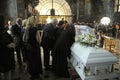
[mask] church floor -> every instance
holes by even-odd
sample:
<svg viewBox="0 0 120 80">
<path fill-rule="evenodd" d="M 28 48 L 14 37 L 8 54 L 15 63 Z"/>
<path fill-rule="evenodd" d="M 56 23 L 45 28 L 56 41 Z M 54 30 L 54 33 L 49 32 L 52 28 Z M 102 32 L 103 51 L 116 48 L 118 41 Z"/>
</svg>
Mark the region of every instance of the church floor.
<svg viewBox="0 0 120 80">
<path fill-rule="evenodd" d="M 22 68 L 17 68 L 16 71 L 14 74 L 16 75 L 14 77 L 15 77 L 15 80 L 32 80 L 30 79 L 30 76 L 27 71 L 27 72 L 25 67 L 24 68 L 23 67 Z M 58 77 L 54 76 L 54 74 L 51 71 L 45 71 L 43 72 L 43 75 L 41 75 L 41 79 L 40 80 L 70 80 L 70 78 L 58 78 Z M 37 79 L 36 80 L 37 80 Z M 39 79 L 38 79 L 39 80 Z"/>
<path fill-rule="evenodd" d="M 16 65 L 16 69 L 15 72 L 13 72 L 11 73 L 15 75 L 12 77 L 16 78 L 13 80 L 30 80 L 30 76 L 26 69 L 27 67 L 25 63 L 23 65 L 21 68 L 17 65 L 17 63 L 16 62 L 17 67 Z M 72 80 L 69 78 L 63 78 L 57 77 L 50 71 L 45 71 L 43 68 L 43 75 L 41 75 L 41 79 L 39 80 Z M 120 51 L 116 52 L 113 52 L 113 56 L 114 54 L 119 60 L 119 62 L 118 63 L 114 65 L 114 69 L 117 71 L 120 71 L 120 52 L 119 54 Z M 42 63 L 43 61 L 43 52 L 41 48 L 42 56 Z M 81 79 L 76 79 L 79 80 Z M 115 80 L 116 80 L 116 79 L 115 78 Z"/>
<path fill-rule="evenodd" d="M 24 63 L 22 67 L 21 68 L 16 64 L 17 65 L 16 68 L 15 72 L 11 74 L 14 74 L 15 76 L 14 75 L 15 80 L 31 80 L 30 77 L 30 76 L 26 69 L 27 69 L 27 67 L 25 63 Z M 43 75 L 41 75 L 41 79 L 39 80 L 72 80 L 69 78 L 65 78 L 55 77 L 57 76 L 53 75 L 55 74 L 50 71 L 45 71 L 44 69 L 44 65 L 43 67 Z M 41 48 L 42 55 L 41 53 L 42 58 L 42 62 L 43 62 L 43 52 Z M 51 58 L 50 57 L 50 59 L 51 59 Z M 42 63 L 42 64 L 43 64 L 44 63 Z M 36 78 L 36 80 L 37 80 L 37 79 Z"/>
</svg>

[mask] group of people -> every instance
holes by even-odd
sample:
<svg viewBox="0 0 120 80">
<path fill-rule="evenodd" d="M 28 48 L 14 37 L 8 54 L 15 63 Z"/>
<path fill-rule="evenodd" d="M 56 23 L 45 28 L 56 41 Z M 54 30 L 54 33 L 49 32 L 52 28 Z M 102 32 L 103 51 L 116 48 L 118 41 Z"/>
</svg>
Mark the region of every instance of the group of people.
<svg viewBox="0 0 120 80">
<path fill-rule="evenodd" d="M 5 21 L 3 16 L 0 16 L 0 47 L 0 77 L 2 74 L 2 80 L 13 80 L 15 79 L 10 77 L 15 75 L 11 75 L 11 72 L 14 72 L 16 68 L 15 53 L 16 51 L 17 61 L 18 67 L 21 68 L 23 67 L 23 63 L 27 64 L 27 70 L 31 76 L 31 80 L 33 80 L 37 78 L 40 78 L 40 74 L 42 74 L 42 66 L 41 57 L 40 48 L 41 38 L 38 30 L 35 26 L 34 22 L 34 16 L 30 17 L 24 21 L 24 25 L 25 24 L 23 27 L 22 22 L 23 22 L 21 18 L 19 18 L 17 19 L 15 24 L 13 25 L 9 25 L 5 26 Z M 31 49 L 30 52 L 27 48 L 27 44 L 29 44 Z M 24 41 L 23 36 L 27 36 L 25 38 L 27 37 L 27 39 L 28 40 Z M 27 35 L 26 34 L 27 32 Z"/>
<path fill-rule="evenodd" d="M 0 16 L 0 76 L 2 72 L 3 74 L 4 72 L 4 80 L 9 80 L 10 78 L 11 70 L 14 70 L 15 68 L 14 52 L 14 50 L 16 46 L 11 35 L 8 34 L 4 28 L 4 17 L 2 16 Z"/>
<path fill-rule="evenodd" d="M 74 41 L 75 31 L 74 26 L 67 23 L 67 21 L 59 21 L 58 23 L 57 19 L 52 19 L 50 23 L 46 24 L 43 26 L 44 28 L 41 33 L 36 26 L 37 20 L 35 16 L 32 16 L 27 19 L 22 21 L 21 17 L 17 19 L 15 24 L 13 25 L 11 25 L 5 26 L 5 21 L 3 16 L 0 16 L 0 57 L 0 75 L 2 74 L 4 75 L 3 80 L 15 80 L 11 78 L 11 73 L 13 70 L 14 72 L 16 67 L 15 54 L 14 54 L 16 51 L 17 59 L 17 63 L 19 67 L 23 67 L 23 63 L 27 64 L 27 70 L 31 76 L 31 80 L 37 79 L 40 80 L 40 75 L 44 74 L 43 73 L 43 66 L 41 60 L 41 47 L 43 48 L 44 64 L 45 70 L 50 70 L 56 74 L 56 76 L 65 77 L 69 77 L 68 66 L 68 58 L 70 58 L 70 54 L 71 54 L 70 48 L 72 44 Z M 50 56 L 52 56 L 52 65 L 50 65 Z"/>
<path fill-rule="evenodd" d="M 54 20 L 49 24 L 45 25 L 45 29 L 43 31 L 42 44 L 41 44 L 43 48 L 44 54 L 44 62 L 45 70 L 52 70 L 57 76 L 64 77 L 69 77 L 68 67 L 66 66 L 68 66 L 68 62 L 67 60 L 70 56 L 71 53 L 70 48 L 72 45 L 74 41 L 75 34 L 75 30 L 73 25 L 70 25 L 66 23 L 64 25 L 64 21 L 60 21 L 57 25 L 57 21 L 56 19 L 52 19 Z M 50 65 L 50 54 L 52 57 L 52 68 Z"/>
<path fill-rule="evenodd" d="M 120 28 L 120 24 L 118 23 L 109 24 L 107 25 L 100 23 L 98 25 L 97 21 L 96 23 L 93 23 L 93 28 L 97 30 L 95 31 L 97 31 L 101 30 L 104 35 L 107 36 L 115 38 L 120 38 L 119 36 Z"/>
<path fill-rule="evenodd" d="M 31 76 L 31 80 L 35 80 L 36 79 L 40 80 L 40 75 L 44 74 L 43 73 L 43 69 L 47 71 L 52 71 L 56 76 L 63 77 L 70 77 L 68 69 L 68 60 L 71 56 L 71 52 L 70 48 L 75 41 L 75 29 L 74 25 L 70 24 L 66 21 L 63 20 L 59 21 L 56 19 L 52 19 L 50 23 L 45 24 L 39 28 L 43 31 L 40 31 L 37 25 L 38 20 L 36 16 L 32 16 L 27 19 L 23 20 L 20 18 L 17 19 L 15 24 L 13 26 L 9 20 L 7 26 L 5 26 L 4 18 L 1 14 L 0 16 L 0 59 L 0 75 L 3 74 L 4 76 L 2 80 L 15 80 L 9 77 L 12 77 L 10 76 L 12 71 L 15 71 L 16 67 L 15 55 L 14 54 L 16 51 L 17 59 L 17 63 L 19 67 L 23 67 L 23 63 L 27 64 L 27 70 Z M 99 43 L 99 47 L 103 47 L 104 41 L 103 33 L 102 30 L 96 30 L 95 28 L 96 37 L 98 40 L 100 44 Z M 44 64 L 42 66 L 41 54 L 41 50 L 43 47 L 43 62 Z M 52 64 L 50 64 L 50 55 L 52 58 Z M 44 65 L 44 69 L 43 67 Z"/>
</svg>

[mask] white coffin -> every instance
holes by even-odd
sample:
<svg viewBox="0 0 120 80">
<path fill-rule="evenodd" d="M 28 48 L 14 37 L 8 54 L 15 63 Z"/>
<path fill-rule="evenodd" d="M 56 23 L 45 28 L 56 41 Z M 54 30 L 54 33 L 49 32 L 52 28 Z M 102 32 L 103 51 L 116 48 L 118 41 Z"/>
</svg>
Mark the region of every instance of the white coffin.
<svg viewBox="0 0 120 80">
<path fill-rule="evenodd" d="M 113 65 L 118 62 L 118 59 L 111 53 L 101 48 L 86 47 L 81 45 L 78 43 L 74 43 L 72 47 L 71 48 L 72 53 L 71 62 L 73 66 L 82 80 L 91 80 L 102 79 L 113 78 L 118 76 L 117 73 L 116 74 L 113 70 Z"/>
</svg>

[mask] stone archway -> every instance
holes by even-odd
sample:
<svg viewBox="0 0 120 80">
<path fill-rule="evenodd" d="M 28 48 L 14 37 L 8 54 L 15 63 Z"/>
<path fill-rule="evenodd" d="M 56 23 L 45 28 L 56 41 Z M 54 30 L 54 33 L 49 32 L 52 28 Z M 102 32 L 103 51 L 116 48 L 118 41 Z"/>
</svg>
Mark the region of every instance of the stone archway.
<svg viewBox="0 0 120 80">
<path fill-rule="evenodd" d="M 67 0 L 53 0 L 53 9 L 55 9 L 55 16 L 53 17 L 59 18 L 57 19 L 63 18 L 69 22 L 73 21 L 72 20 L 72 14 L 71 9 L 69 5 L 66 1 Z M 50 11 L 52 8 L 52 0 L 40 0 L 38 5 L 35 7 L 36 9 L 39 13 L 42 18 L 43 19 L 43 18 L 46 19 L 47 18 L 51 18 Z M 41 21 L 43 22 L 45 21 Z"/>
</svg>

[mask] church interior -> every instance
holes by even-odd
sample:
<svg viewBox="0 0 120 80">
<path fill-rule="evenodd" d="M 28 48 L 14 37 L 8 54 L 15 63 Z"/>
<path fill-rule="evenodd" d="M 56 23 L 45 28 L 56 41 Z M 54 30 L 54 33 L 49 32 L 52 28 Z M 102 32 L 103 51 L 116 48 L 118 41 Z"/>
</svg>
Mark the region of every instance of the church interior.
<svg viewBox="0 0 120 80">
<path fill-rule="evenodd" d="M 16 1 L 8 0 L 4 0 L 1 4 L 0 10 L 1 14 L 5 14 L 4 15 L 7 20 L 13 20 L 17 18 L 18 17 L 20 17 L 24 19 L 28 17 L 31 14 L 28 11 L 28 7 L 27 7 L 29 3 L 31 3 L 39 13 L 39 15 L 41 23 L 47 22 L 44 20 L 53 16 L 59 19 L 63 18 L 69 22 L 73 22 L 77 21 L 86 22 L 98 21 L 99 22 L 101 18 L 106 16 L 110 18 L 111 20 L 111 22 L 119 22 L 119 4 L 119 0 L 113 0 L 115 1 L 109 0 L 77 0 L 52 0 L 45 0 L 47 1 L 41 0 L 18 0 L 20 1 L 14 0 Z M 51 14 L 51 9 L 53 9 L 55 10 L 53 14 Z"/>
<path fill-rule="evenodd" d="M 69 24 L 76 25 L 86 25 L 96 31 L 102 28 L 104 35 L 104 42 L 102 47 L 103 53 L 106 53 L 105 55 L 97 54 L 97 51 L 93 51 L 93 54 L 90 53 L 87 57 L 88 59 L 83 70 L 81 67 L 81 65 L 84 66 L 81 63 L 79 69 L 78 67 L 78 70 L 75 65 L 79 65 L 79 60 L 78 62 L 73 59 L 77 57 L 72 57 L 72 59 L 68 61 L 68 67 L 70 75 L 71 76 L 66 78 L 62 77 L 56 77 L 56 76 L 53 72 L 49 70 L 49 71 L 43 69 L 43 75 L 41 75 L 40 79 L 30 79 L 30 75 L 27 71 L 27 64 L 23 62 L 23 63 L 22 67 L 19 67 L 19 66 L 16 60 L 16 66 L 16 67 L 15 71 L 11 72 L 13 75 L 13 79 L 3 77 L 3 73 L 0 72 L 0 80 L 120 80 L 120 0 L 2 0 L 4 1 L 0 1 L 0 15 L 3 15 L 5 19 L 5 25 L 7 25 L 10 20 L 14 25 L 17 18 L 22 18 L 20 19 L 24 20 L 28 19 L 31 15 L 38 18 L 38 24 L 44 25 L 48 23 L 54 18 L 58 20 L 59 21 L 63 20 L 68 22 Z M 43 47 L 40 47 L 41 53 L 42 64 L 44 64 L 44 54 Z M 72 53 L 80 53 L 83 48 L 79 49 L 81 50 L 74 49 Z M 15 58 L 17 61 L 17 54 L 18 53 L 14 52 Z M 50 64 L 52 64 L 52 58 L 50 55 Z M 89 52 L 89 49 L 87 52 L 87 48 L 85 48 L 86 52 L 85 53 Z M 97 60 L 100 60 L 99 63 L 97 63 Z M 42 34 L 42 30 L 40 30 L 41 32 Z M 108 56 L 107 54 L 108 52 L 109 54 Z M 91 58 L 95 57 L 95 59 Z M 105 58 L 104 60 L 103 58 L 104 56 Z M 101 60 L 103 59 L 103 63 Z M 94 67 L 94 65 L 96 66 L 98 67 Z M 71 55 L 74 56 L 74 54 Z M 80 47 L 75 47 L 78 48 Z M 100 63 L 101 65 L 98 64 Z M 99 71 L 101 70 L 102 72 Z"/>
</svg>

